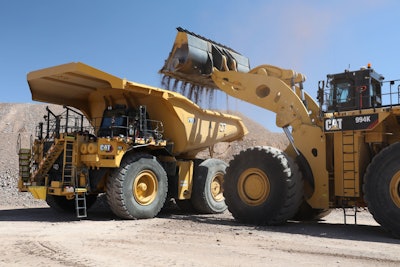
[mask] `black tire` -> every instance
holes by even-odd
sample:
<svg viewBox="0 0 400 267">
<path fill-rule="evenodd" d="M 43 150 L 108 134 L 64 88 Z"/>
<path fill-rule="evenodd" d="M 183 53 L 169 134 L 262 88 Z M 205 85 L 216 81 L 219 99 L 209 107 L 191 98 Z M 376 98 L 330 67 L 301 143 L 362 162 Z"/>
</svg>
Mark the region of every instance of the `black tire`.
<svg viewBox="0 0 400 267">
<path fill-rule="evenodd" d="M 363 188 L 364 194 L 364 198 L 370 212 L 378 223 L 385 229 L 396 237 L 400 238 L 400 163 L 400 143 L 395 143 L 383 149 L 378 155 L 377 154 L 367 168 L 364 178 L 364 183 Z"/>
<path fill-rule="evenodd" d="M 314 221 L 319 220 L 327 216 L 331 213 L 332 209 L 315 209 L 310 206 L 306 201 L 303 201 L 299 208 L 297 213 L 296 214 L 293 218 L 293 220 L 304 221 Z"/>
<path fill-rule="evenodd" d="M 225 211 L 227 207 L 223 193 L 223 184 L 224 176 L 226 172 L 227 165 L 224 161 L 217 159 L 212 158 L 204 161 L 202 163 L 195 167 L 193 178 L 193 184 L 191 200 L 193 206 L 198 212 L 206 214 L 212 214 L 221 213 Z"/>
<path fill-rule="evenodd" d="M 114 214 L 121 218 L 128 219 L 143 219 L 155 217 L 161 210 L 166 200 L 168 188 L 168 179 L 165 171 L 155 157 L 147 154 L 133 154 L 128 156 L 123 161 L 120 167 L 114 171 L 107 181 L 107 199 L 110 207 Z"/>
<path fill-rule="evenodd" d="M 244 223 L 248 223 L 260 225 L 275 225 L 284 223 L 295 215 L 302 201 L 303 195 L 303 183 L 301 174 L 296 163 L 282 151 L 278 149 L 270 147 L 254 147 L 241 152 L 233 158 L 227 169 L 224 184 L 224 192 L 228 208 L 236 220 Z"/>
<path fill-rule="evenodd" d="M 76 212 L 75 199 L 76 198 L 68 199 L 64 196 L 60 196 L 52 195 L 48 194 L 46 197 L 46 202 L 50 207 L 59 212 L 63 212 L 70 213 Z M 94 205 L 97 199 L 97 194 L 94 194 L 90 195 L 86 195 L 86 205 L 87 209 L 88 209 Z"/>
</svg>

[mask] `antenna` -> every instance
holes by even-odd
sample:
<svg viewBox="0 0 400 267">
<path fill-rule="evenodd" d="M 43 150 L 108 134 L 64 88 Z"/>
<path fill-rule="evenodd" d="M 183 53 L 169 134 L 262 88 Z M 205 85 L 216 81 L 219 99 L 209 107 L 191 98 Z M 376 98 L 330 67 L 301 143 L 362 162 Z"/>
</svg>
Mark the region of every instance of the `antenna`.
<svg viewBox="0 0 400 267">
<path fill-rule="evenodd" d="M 348 65 L 348 68 L 344 70 L 346 71 L 344 72 L 349 72 L 350 70 L 350 62 Z"/>
</svg>

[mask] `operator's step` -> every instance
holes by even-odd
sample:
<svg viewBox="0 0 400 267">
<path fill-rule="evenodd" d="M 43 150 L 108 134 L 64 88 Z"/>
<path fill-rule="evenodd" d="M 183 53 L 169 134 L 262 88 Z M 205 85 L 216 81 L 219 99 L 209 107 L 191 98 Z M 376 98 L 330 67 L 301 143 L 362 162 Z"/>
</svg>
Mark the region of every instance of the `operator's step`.
<svg viewBox="0 0 400 267">
<path fill-rule="evenodd" d="M 86 195 L 87 189 L 85 188 L 75 188 L 75 205 L 77 218 L 86 218 L 87 216 L 87 212 Z"/>
<path fill-rule="evenodd" d="M 357 225 L 357 219 L 358 207 L 356 206 L 349 208 L 342 208 L 344 217 L 344 223 L 345 225 L 349 223 L 347 223 L 347 218 L 350 217 L 350 218 L 354 218 L 354 224 Z"/>
</svg>

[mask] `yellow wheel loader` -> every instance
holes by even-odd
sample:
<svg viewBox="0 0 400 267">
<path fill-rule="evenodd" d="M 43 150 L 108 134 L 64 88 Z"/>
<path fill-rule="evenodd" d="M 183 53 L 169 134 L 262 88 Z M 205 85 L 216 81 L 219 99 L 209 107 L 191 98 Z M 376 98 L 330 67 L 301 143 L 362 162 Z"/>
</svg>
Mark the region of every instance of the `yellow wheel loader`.
<svg viewBox="0 0 400 267">
<path fill-rule="evenodd" d="M 173 198 L 179 206 L 193 209 L 202 213 L 220 213 L 226 209 L 222 185 L 227 163 L 213 158 L 202 160 L 195 158 L 198 152 L 211 147 L 218 142 L 229 142 L 240 139 L 248 132 L 239 117 L 203 109 L 178 93 L 127 81 L 79 62 L 66 64 L 30 72 L 27 77 L 33 100 L 65 106 L 64 112 L 57 113 L 48 108 L 43 122 L 39 123 L 36 132 L 29 148 L 22 147 L 19 139 L 20 178 L 19 183 L 19 191 L 30 191 L 36 198 L 46 200 L 49 206 L 59 210 L 74 212 L 80 217 L 86 217 L 88 208 L 96 201 L 98 194 L 105 193 L 110 207 L 118 217 L 129 219 L 151 218 L 157 215 L 167 200 Z"/>
<path fill-rule="evenodd" d="M 327 215 L 332 208 L 343 208 L 345 223 L 348 216 L 356 217 L 359 207 L 367 207 L 377 222 L 396 237 L 400 237 L 400 110 L 399 87 L 395 87 L 396 81 L 385 82 L 383 77 L 372 69 L 370 65 L 354 71 L 347 70 L 342 73 L 327 75 L 327 80 L 319 82 L 318 102 L 303 90 L 303 84 L 307 78 L 302 74 L 291 70 L 269 65 L 263 65 L 247 70 L 249 60 L 227 47 L 178 27 L 178 33 L 171 52 L 160 72 L 169 77 L 186 83 L 190 83 L 198 88 L 217 88 L 234 97 L 274 112 L 276 116 L 276 125 L 282 128 L 291 144 L 283 151 L 270 147 L 254 147 L 241 152 L 229 163 L 224 180 L 224 193 L 229 210 L 238 221 L 248 223 L 274 225 L 283 223 L 289 220 L 308 220 L 319 219 Z"/>
</svg>

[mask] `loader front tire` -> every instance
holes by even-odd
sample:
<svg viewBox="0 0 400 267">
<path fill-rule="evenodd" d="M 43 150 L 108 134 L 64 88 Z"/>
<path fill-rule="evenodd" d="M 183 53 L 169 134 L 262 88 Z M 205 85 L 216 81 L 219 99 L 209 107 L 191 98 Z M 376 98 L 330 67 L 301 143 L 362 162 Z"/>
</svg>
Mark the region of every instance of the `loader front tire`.
<svg viewBox="0 0 400 267">
<path fill-rule="evenodd" d="M 212 158 L 204 161 L 196 167 L 194 171 L 193 184 L 192 194 L 191 201 L 195 210 L 201 213 L 208 214 L 213 214 L 220 213 L 224 212 L 227 208 L 225 203 L 225 199 L 223 193 L 223 184 L 224 176 L 226 171 L 227 165 L 224 161 L 217 159 Z"/>
<path fill-rule="evenodd" d="M 378 155 L 377 154 L 367 168 L 365 175 L 363 188 L 364 192 L 364 197 L 370 212 L 378 223 L 386 230 L 398 238 L 400 238 L 400 160 L 400 143 L 395 143 L 383 149 Z"/>
<path fill-rule="evenodd" d="M 155 157 L 147 154 L 133 154 L 124 159 L 119 168 L 115 170 L 108 180 L 107 185 L 107 199 L 110 207 L 114 214 L 121 218 L 128 219 L 143 219 L 155 217 L 161 210 L 166 200 L 168 188 L 168 179 L 165 171 Z"/>
<path fill-rule="evenodd" d="M 276 225 L 284 223 L 295 215 L 302 201 L 303 195 L 303 183 L 301 174 L 296 163 L 282 151 L 278 149 L 270 147 L 255 147 L 243 151 L 234 157 L 226 171 L 224 183 L 224 192 L 228 208 L 236 220 L 245 223 L 260 225 Z"/>
</svg>

